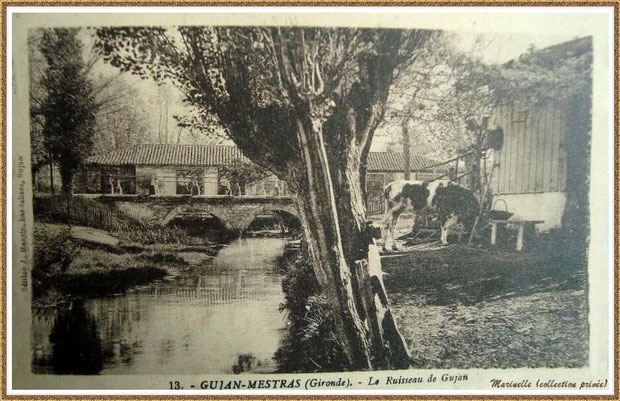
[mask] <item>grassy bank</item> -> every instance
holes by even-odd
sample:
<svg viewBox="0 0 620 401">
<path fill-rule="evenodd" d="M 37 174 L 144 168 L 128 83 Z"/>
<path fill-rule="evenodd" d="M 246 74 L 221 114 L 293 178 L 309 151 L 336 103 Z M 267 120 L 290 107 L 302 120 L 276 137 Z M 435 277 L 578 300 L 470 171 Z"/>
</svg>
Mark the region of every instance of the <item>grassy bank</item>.
<svg viewBox="0 0 620 401">
<path fill-rule="evenodd" d="M 49 285 L 62 293 L 74 296 L 91 297 L 121 293 L 132 287 L 145 284 L 164 277 L 168 274 L 166 269 L 157 266 L 142 255 L 124 254 L 119 255 L 102 250 L 79 248 L 72 262 L 66 271 L 49 276 Z"/>
<path fill-rule="evenodd" d="M 60 302 L 69 297 L 94 297 L 122 293 L 135 286 L 142 285 L 164 278 L 172 270 L 186 267 L 187 262 L 176 254 L 177 248 L 187 246 L 180 244 L 152 244 L 148 245 L 136 244 L 130 249 L 125 249 L 122 243 L 116 244 L 91 242 L 87 243 L 76 238 L 69 226 L 60 224 L 45 224 L 35 223 L 35 251 L 32 275 L 33 281 L 33 297 L 36 304 L 46 305 Z"/>
</svg>

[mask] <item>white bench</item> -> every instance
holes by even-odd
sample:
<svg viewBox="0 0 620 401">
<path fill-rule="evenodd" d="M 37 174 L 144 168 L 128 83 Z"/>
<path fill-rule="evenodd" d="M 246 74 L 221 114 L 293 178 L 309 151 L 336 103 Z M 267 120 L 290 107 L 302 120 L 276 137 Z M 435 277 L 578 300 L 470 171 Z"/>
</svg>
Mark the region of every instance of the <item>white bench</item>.
<svg viewBox="0 0 620 401">
<path fill-rule="evenodd" d="M 521 251 L 523 248 L 524 231 L 526 226 L 534 228 L 535 225 L 544 223 L 544 220 L 530 220 L 515 219 L 511 220 L 490 220 L 491 228 L 491 244 L 494 245 L 496 244 L 497 230 L 498 225 L 518 225 L 518 231 L 516 249 L 517 251 Z"/>
</svg>

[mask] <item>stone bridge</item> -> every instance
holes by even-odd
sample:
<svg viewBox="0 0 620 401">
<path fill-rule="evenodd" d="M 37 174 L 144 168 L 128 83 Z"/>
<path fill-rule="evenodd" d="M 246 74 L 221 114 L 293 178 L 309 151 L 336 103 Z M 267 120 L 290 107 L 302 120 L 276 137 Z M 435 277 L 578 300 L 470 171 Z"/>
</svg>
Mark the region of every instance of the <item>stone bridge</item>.
<svg viewBox="0 0 620 401">
<path fill-rule="evenodd" d="M 220 195 L 216 196 L 164 195 L 121 195 L 105 194 L 103 195 L 83 195 L 114 207 L 133 218 L 148 224 L 158 224 L 164 226 L 178 216 L 202 216 L 209 214 L 217 218 L 228 230 L 245 231 L 257 216 L 267 214 L 277 214 L 299 218 L 294 198 L 290 197 L 242 196 L 230 196 Z"/>
</svg>

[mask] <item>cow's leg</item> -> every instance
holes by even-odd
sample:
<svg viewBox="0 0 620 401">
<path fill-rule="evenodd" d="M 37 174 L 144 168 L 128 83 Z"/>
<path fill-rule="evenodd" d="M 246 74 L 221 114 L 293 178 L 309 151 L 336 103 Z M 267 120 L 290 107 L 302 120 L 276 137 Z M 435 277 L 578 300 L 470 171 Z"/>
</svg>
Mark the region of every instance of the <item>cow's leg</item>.
<svg viewBox="0 0 620 401">
<path fill-rule="evenodd" d="M 392 240 L 392 250 L 398 250 L 395 240 L 395 234 L 394 236 L 395 227 L 397 223 L 400 213 L 401 212 L 396 212 L 392 214 L 390 233 Z"/>
<path fill-rule="evenodd" d="M 391 223 L 392 209 L 388 208 L 384 217 L 383 223 L 382 238 L 382 249 L 383 251 L 387 251 L 387 242 L 388 234 L 391 229 Z"/>
<path fill-rule="evenodd" d="M 449 243 L 447 239 L 450 233 L 452 233 L 454 228 L 458 225 L 458 216 L 457 216 L 453 213 L 448 216 L 448 217 L 442 226 L 441 239 L 441 243 L 445 245 Z"/>
<path fill-rule="evenodd" d="M 387 242 L 388 232 L 390 229 L 390 223 L 388 218 L 386 217 L 384 220 L 382 235 L 382 249 L 383 251 L 387 251 Z"/>
<path fill-rule="evenodd" d="M 462 223 L 459 223 L 457 226 L 456 232 L 457 234 L 459 244 L 462 241 L 462 237 L 464 233 L 464 227 Z"/>
<path fill-rule="evenodd" d="M 446 243 L 447 245 L 447 229 L 446 224 L 445 224 L 441 226 L 441 231 L 440 242 L 445 245 Z"/>
<path fill-rule="evenodd" d="M 412 232 L 417 228 L 419 216 L 418 213 L 414 212 L 416 211 L 414 209 L 413 216 L 413 224 L 411 229 L 411 233 Z"/>
<path fill-rule="evenodd" d="M 389 215 L 390 223 L 390 230 L 389 235 L 391 236 L 392 242 L 392 250 L 398 250 L 395 240 L 395 235 L 394 233 L 396 225 L 397 225 L 398 219 L 403 210 L 403 208 L 402 207 L 398 207 L 393 209 L 390 216 Z"/>
</svg>

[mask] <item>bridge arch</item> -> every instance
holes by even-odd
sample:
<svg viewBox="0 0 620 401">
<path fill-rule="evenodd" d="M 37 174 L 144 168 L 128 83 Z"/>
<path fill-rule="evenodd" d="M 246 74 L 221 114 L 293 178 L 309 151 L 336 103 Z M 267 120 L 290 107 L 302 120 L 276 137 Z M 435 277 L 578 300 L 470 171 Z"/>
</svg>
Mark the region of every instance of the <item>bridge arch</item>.
<svg viewBox="0 0 620 401">
<path fill-rule="evenodd" d="M 200 219 L 201 216 L 208 215 L 212 216 L 216 223 L 222 226 L 222 228 L 228 228 L 227 222 L 218 215 L 212 211 L 207 207 L 196 207 L 196 205 L 189 205 L 185 204 L 176 206 L 166 213 L 159 223 L 162 226 L 166 226 L 172 223 L 177 219 L 182 216 L 187 215 L 194 215 L 196 219 Z"/>
<path fill-rule="evenodd" d="M 196 203 L 188 203 L 171 207 L 160 220 L 160 225 L 164 226 L 167 225 L 180 215 L 190 215 L 194 213 L 197 215 L 208 213 L 221 222 L 226 229 L 231 231 L 242 232 L 246 231 L 250 225 L 259 215 L 266 214 L 272 214 L 279 215 L 287 219 L 295 218 L 299 222 L 299 215 L 296 208 L 292 203 L 288 204 L 250 203 L 244 204 L 238 203 L 233 206 L 224 203 L 218 204 Z"/>
<path fill-rule="evenodd" d="M 245 231 L 257 226 L 254 224 L 263 216 L 271 216 L 276 219 L 288 229 L 292 229 L 293 230 L 301 228 L 301 221 L 295 208 L 265 206 L 258 209 L 248 216 L 247 223 L 243 229 Z"/>
</svg>

